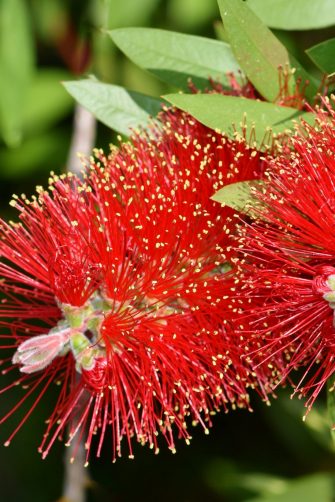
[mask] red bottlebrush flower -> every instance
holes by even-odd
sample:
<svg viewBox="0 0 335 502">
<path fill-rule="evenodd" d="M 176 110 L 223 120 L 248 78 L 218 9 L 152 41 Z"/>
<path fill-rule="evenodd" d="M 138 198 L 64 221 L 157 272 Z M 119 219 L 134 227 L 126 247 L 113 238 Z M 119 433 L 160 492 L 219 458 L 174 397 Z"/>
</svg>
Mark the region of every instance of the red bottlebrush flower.
<svg viewBox="0 0 335 502">
<path fill-rule="evenodd" d="M 239 323 L 249 346 L 249 359 L 257 369 L 270 367 L 275 383 L 283 381 L 296 369 L 305 368 L 300 380 L 295 386 L 296 392 L 303 396 L 309 396 L 306 404 L 308 411 L 325 383 L 335 370 L 334 316 L 335 302 L 335 241 L 334 237 L 335 219 L 334 215 L 335 203 L 334 191 L 335 183 L 334 137 L 335 127 L 335 117 L 332 111 L 330 117 L 321 115 L 318 127 L 314 128 L 306 125 L 291 141 L 292 153 L 270 161 L 268 176 L 270 180 L 254 196 L 262 205 L 256 209 L 259 217 L 254 223 L 242 229 L 238 245 L 243 257 L 240 261 L 239 294 L 233 301 L 240 306 Z"/>
<path fill-rule="evenodd" d="M 1 223 L 1 289 L 6 297 L 0 307 L 1 325 L 6 331 L 2 337 L 9 340 L 1 349 L 15 348 L 3 371 L 14 375 L 13 383 L 2 389 L 1 394 L 20 383 L 29 389 L 19 403 L 2 418 L 3 423 L 32 395 L 37 396 L 35 403 L 8 439 L 7 445 L 54 381 L 60 384 L 59 396 L 40 448 L 44 458 L 57 437 L 69 426 L 69 441 L 79 441 L 84 437 L 89 457 L 93 434 L 98 434 L 97 455 L 99 455 L 108 429 L 112 430 L 114 458 L 121 455 L 121 441 L 125 437 L 132 457 L 132 441 L 136 440 L 158 451 L 158 433 L 164 436 L 171 451 L 175 449 L 174 431 L 187 441 L 191 438 L 186 425 L 189 420 L 202 425 L 206 432 L 211 424 L 211 414 L 230 406 L 249 406 L 246 388 L 254 380 L 246 367 L 241 365 L 238 346 L 229 330 L 230 313 L 226 303 L 231 277 L 226 273 L 228 234 L 235 228 L 231 211 L 210 200 L 211 195 L 228 182 L 260 177 L 263 167 L 262 155 L 245 144 L 244 140 L 231 140 L 209 130 L 186 115 L 182 115 L 176 131 L 172 125 L 175 112 L 165 112 L 165 125 L 134 136 L 132 142 L 112 151 L 108 158 L 100 151 L 88 167 L 82 183 L 73 176 L 52 177 L 49 191 L 39 190 L 38 196 L 31 201 L 15 198 L 13 204 L 20 212 L 20 224 Z"/>
</svg>

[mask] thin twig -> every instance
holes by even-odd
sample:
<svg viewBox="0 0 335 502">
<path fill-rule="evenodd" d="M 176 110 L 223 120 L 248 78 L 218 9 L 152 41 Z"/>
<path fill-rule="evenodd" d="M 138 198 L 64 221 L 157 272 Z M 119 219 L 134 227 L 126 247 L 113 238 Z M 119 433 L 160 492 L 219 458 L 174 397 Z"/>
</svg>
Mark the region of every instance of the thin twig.
<svg viewBox="0 0 335 502">
<path fill-rule="evenodd" d="M 81 442 L 76 452 L 76 455 L 74 459 L 72 458 L 73 454 L 73 449 L 72 442 L 66 450 L 64 459 L 65 463 L 64 483 L 63 494 L 61 501 L 64 502 L 85 502 L 86 498 L 86 488 L 89 482 L 89 476 L 87 468 L 84 467 L 85 459 L 85 451 L 84 444 Z"/>
<path fill-rule="evenodd" d="M 77 444 L 75 441 L 66 448 L 65 459 L 65 469 L 62 502 L 85 502 L 86 498 L 86 488 L 89 478 L 88 470 L 84 467 L 86 454 L 84 445 L 81 441 L 77 450 Z M 96 130 L 96 121 L 92 114 L 79 105 L 75 107 L 74 126 L 67 166 L 67 170 L 81 177 L 82 164 L 79 155 L 89 156 L 94 145 Z M 76 447 L 76 452 L 74 460 L 74 453 L 74 444 Z"/>
<path fill-rule="evenodd" d="M 82 165 L 80 158 L 78 154 L 85 156 L 89 156 L 94 146 L 96 131 L 96 121 L 93 115 L 77 103 L 75 110 L 74 119 L 74 126 L 72 139 L 67 164 L 67 170 L 72 172 L 75 174 L 80 176 Z"/>
</svg>

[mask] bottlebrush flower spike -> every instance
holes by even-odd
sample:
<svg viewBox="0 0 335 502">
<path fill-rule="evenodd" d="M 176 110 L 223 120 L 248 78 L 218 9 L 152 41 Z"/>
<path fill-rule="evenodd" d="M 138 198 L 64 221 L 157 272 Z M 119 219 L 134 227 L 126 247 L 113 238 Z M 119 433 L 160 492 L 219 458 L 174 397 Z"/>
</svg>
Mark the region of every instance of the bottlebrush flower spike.
<svg viewBox="0 0 335 502">
<path fill-rule="evenodd" d="M 232 301 L 236 308 L 240 306 L 239 323 L 249 346 L 249 360 L 255 368 L 272 368 L 274 382 L 278 384 L 288 377 L 292 378 L 292 370 L 305 367 L 301 380 L 297 383 L 295 392 L 303 396 L 309 396 L 306 405 L 308 411 L 327 380 L 335 373 L 335 324 L 334 320 L 335 298 L 335 240 L 334 236 L 335 220 L 335 199 L 334 195 L 335 179 L 335 116 L 333 110 L 328 110 L 329 115 L 322 113 L 316 128 L 305 125 L 291 141 L 292 152 L 270 161 L 266 188 L 254 193 L 262 205 L 257 221 L 243 228 L 237 245 L 240 253 L 239 294 Z"/>
<path fill-rule="evenodd" d="M 0 307 L 1 324 L 5 332 L 3 350 L 14 348 L 14 354 L 4 361 L 5 371 L 13 375 L 13 382 L 1 390 L 1 394 L 20 384 L 28 389 L 15 407 L 7 412 L 0 422 L 7 421 L 30 396 L 35 396 L 35 402 L 8 440 L 8 444 L 54 381 L 60 385 L 58 400 L 50 417 L 40 450 L 45 458 L 56 438 L 69 426 L 69 442 L 85 439 L 88 460 L 93 435 L 97 435 L 96 453 L 99 457 L 107 429 L 112 431 L 114 459 L 121 454 L 122 438 L 128 443 L 129 455 L 133 456 L 132 443 L 136 440 L 158 451 L 159 434 L 164 436 L 171 451 L 175 450 L 175 433 L 189 442 L 188 422 L 200 423 L 207 432 L 213 412 L 233 406 L 249 406 L 246 386 L 254 384 L 254 377 L 240 361 L 239 347 L 230 331 L 227 298 L 231 277 L 227 272 L 228 236 L 235 228 L 233 212 L 210 200 L 212 194 L 228 182 L 259 177 L 264 169 L 261 154 L 246 145 L 243 139 L 230 140 L 209 130 L 189 117 L 183 116 L 176 131 L 172 124 L 173 113 L 165 112 L 165 126 L 154 126 L 149 134 L 142 133 L 133 136 L 132 143 L 122 145 L 107 157 L 99 150 L 89 164 L 82 182 L 73 176 L 52 176 L 48 192 L 39 187 L 38 196 L 29 201 L 23 196 L 14 198 L 13 204 L 20 212 L 21 223 L 1 223 L 1 289 L 5 297 Z"/>
</svg>

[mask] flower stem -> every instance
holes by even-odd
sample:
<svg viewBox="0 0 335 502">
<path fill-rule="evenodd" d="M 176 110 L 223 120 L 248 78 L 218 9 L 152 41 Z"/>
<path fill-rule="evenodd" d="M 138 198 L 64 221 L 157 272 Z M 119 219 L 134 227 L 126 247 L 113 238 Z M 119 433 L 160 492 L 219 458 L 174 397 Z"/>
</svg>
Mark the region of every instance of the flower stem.
<svg viewBox="0 0 335 502">
<path fill-rule="evenodd" d="M 86 493 L 86 487 L 88 480 L 88 476 L 87 469 L 84 468 L 85 460 L 85 451 L 83 443 L 81 442 L 76 453 L 75 459 L 72 458 L 73 453 L 71 445 L 65 450 L 65 467 L 64 484 L 62 502 L 85 502 L 86 498 L 85 491 Z"/>
<path fill-rule="evenodd" d="M 80 177 L 82 167 L 82 163 L 78 154 L 86 156 L 90 155 L 94 145 L 96 130 L 96 122 L 93 115 L 79 104 L 77 104 L 75 108 L 74 119 L 74 128 L 67 164 L 67 170 L 72 172 Z"/>
<path fill-rule="evenodd" d="M 83 442 L 78 446 L 74 440 L 66 450 L 65 459 L 65 469 L 62 502 L 85 502 L 86 498 L 86 487 L 89 476 L 87 469 L 84 467 L 86 454 Z M 77 104 L 75 110 L 73 132 L 67 166 L 67 170 L 72 172 L 78 176 L 81 175 L 82 164 L 78 154 L 89 156 L 94 145 L 96 130 L 96 123 L 95 119 L 91 113 L 84 109 L 81 105 Z M 74 445 L 76 448 L 76 453 L 73 461 L 74 453 Z"/>
</svg>

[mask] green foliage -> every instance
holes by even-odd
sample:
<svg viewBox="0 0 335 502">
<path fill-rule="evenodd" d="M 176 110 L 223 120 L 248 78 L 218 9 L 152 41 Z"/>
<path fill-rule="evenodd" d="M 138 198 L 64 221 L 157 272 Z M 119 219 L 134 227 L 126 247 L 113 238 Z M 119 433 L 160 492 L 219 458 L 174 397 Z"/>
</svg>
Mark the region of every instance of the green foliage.
<svg viewBox="0 0 335 502">
<path fill-rule="evenodd" d="M 202 123 L 213 129 L 218 129 L 233 137 L 236 129 L 240 129 L 240 123 L 244 116 L 247 126 L 254 126 L 258 144 L 260 144 L 269 128 L 275 133 L 280 133 L 293 128 L 293 121 L 302 118 L 310 123 L 314 123 L 315 117 L 313 113 L 302 112 L 295 109 L 280 106 L 265 102 L 249 99 L 217 94 L 199 94 L 195 95 L 179 94 L 170 94 L 163 97 L 168 101 L 179 108 L 189 113 Z"/>
<path fill-rule="evenodd" d="M 179 26 L 184 30 L 195 30 L 200 27 L 205 23 L 212 20 L 217 14 L 217 4 L 216 0 L 170 0 L 168 3 L 168 15 L 174 26 Z"/>
<path fill-rule="evenodd" d="M 335 450 L 335 380 L 334 376 L 330 378 L 329 378 L 327 382 L 327 405 L 329 417 L 331 434 L 332 439 L 333 443 L 333 447 Z"/>
<path fill-rule="evenodd" d="M 300 501 L 307 502 L 331 502 L 333 499 L 333 484 L 334 480 L 332 476 L 327 474 L 316 474 L 287 482 L 284 490 L 276 494 L 249 499 L 245 502 L 296 502 Z"/>
<path fill-rule="evenodd" d="M 25 0 L 2 0 L 0 3 L 0 45 L 0 132 L 3 139 L 9 146 L 14 146 L 20 143 L 22 137 L 23 115 L 23 109 L 27 96 L 28 87 L 32 76 L 34 63 L 33 46 L 29 13 Z"/>
<path fill-rule="evenodd" d="M 139 93 L 127 90 L 122 87 L 110 84 L 103 83 L 93 79 L 87 79 L 83 80 L 65 82 L 64 85 L 66 89 L 79 103 L 93 114 L 96 118 L 109 127 L 128 136 L 132 129 L 147 125 L 150 116 L 155 116 L 160 111 L 162 102 L 158 99 Z"/>
<path fill-rule="evenodd" d="M 221 458 L 214 458 L 211 462 L 207 469 L 206 476 L 207 480 L 210 485 L 218 494 L 227 495 L 227 493 L 231 494 L 230 500 L 236 499 L 236 492 L 245 492 L 244 501 L 252 493 L 259 496 L 270 496 L 284 491 L 287 487 L 287 481 L 283 478 L 266 473 L 256 472 L 242 472 L 240 467 L 230 460 Z"/>
<path fill-rule="evenodd" d="M 30 0 L 31 12 L 34 22 L 34 27 L 36 31 L 35 36 L 37 34 L 40 40 L 49 41 L 57 34 L 59 24 L 59 20 L 65 20 L 64 11 L 63 0 L 49 0 L 46 2 L 42 2 L 39 0 Z"/>
<path fill-rule="evenodd" d="M 47 69 L 42 69 L 37 73 L 34 76 L 28 90 L 26 103 L 23 109 L 23 130 L 25 135 L 38 134 L 56 123 L 61 119 L 67 116 L 73 107 L 73 101 L 61 84 L 62 80 L 69 78 L 69 72 L 49 68 Z"/>
<path fill-rule="evenodd" d="M 42 69 L 34 74 L 27 89 L 26 99 L 22 109 L 22 140 L 19 147 L 9 149 L 4 147 L 0 148 L 0 155 L 1 175 L 6 179 L 15 179 L 24 178 L 41 169 L 42 166 L 48 166 L 49 170 L 56 169 L 65 162 L 70 140 L 68 128 L 54 128 L 58 123 L 68 115 L 73 107 L 73 101 L 61 84 L 61 80 L 68 77 L 69 73 L 63 70 L 49 68 Z"/>
<path fill-rule="evenodd" d="M 59 169 L 59 167 L 65 164 L 67 154 L 70 144 L 69 129 L 59 128 L 48 131 L 39 133 L 23 140 L 19 148 L 6 149 L 4 148 L 0 149 L 1 176 L 7 180 L 25 180 L 46 166 L 49 171 Z"/>
<path fill-rule="evenodd" d="M 92 8 L 94 9 L 95 17 L 95 21 L 98 26 L 107 29 L 118 28 L 124 26 L 140 25 L 146 22 L 148 18 L 160 3 L 160 0 L 123 0 L 119 1 L 111 0 L 100 0 L 93 3 Z"/>
<path fill-rule="evenodd" d="M 335 38 L 332 38 L 316 45 L 305 51 L 309 57 L 318 68 L 324 73 L 328 75 L 335 72 L 335 56 L 334 58 L 335 50 Z"/>
<path fill-rule="evenodd" d="M 335 24 L 335 12 L 333 0 L 247 0 L 248 5 L 267 26 L 278 29 L 287 30 L 304 30 L 324 28 Z"/>
<path fill-rule="evenodd" d="M 208 78 L 211 77 L 223 84 L 228 84 L 228 72 L 239 73 L 239 67 L 228 44 L 207 38 L 173 32 L 164 30 L 145 28 L 125 28 L 108 32 L 115 43 L 131 60 L 141 67 L 152 73 L 163 81 L 185 90 L 189 89 L 188 84 L 190 77 L 194 84 L 201 88 L 208 86 Z"/>
</svg>

